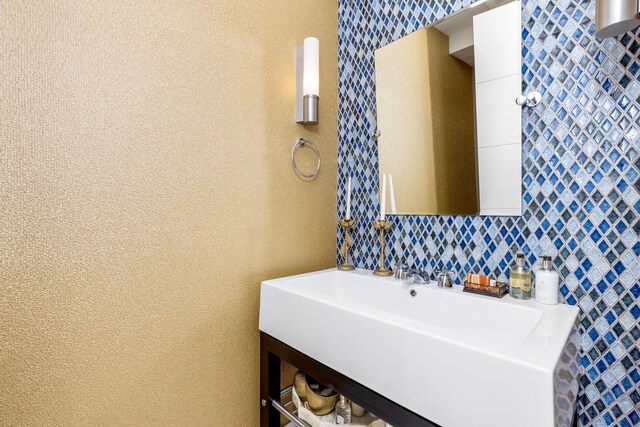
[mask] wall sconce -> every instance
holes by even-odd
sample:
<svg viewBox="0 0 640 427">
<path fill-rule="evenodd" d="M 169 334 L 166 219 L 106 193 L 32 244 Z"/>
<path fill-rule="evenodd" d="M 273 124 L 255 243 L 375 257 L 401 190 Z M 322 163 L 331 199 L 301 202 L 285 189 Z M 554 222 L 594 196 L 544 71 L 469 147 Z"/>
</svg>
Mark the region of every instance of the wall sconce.
<svg viewBox="0 0 640 427">
<path fill-rule="evenodd" d="M 297 47 L 296 76 L 296 122 L 305 125 L 314 125 L 318 123 L 319 83 L 319 41 L 317 38 L 309 37 L 304 40 L 304 45 Z"/>
<path fill-rule="evenodd" d="M 596 37 L 601 38 L 614 37 L 627 32 L 640 25 L 640 0 L 596 0 Z"/>
</svg>

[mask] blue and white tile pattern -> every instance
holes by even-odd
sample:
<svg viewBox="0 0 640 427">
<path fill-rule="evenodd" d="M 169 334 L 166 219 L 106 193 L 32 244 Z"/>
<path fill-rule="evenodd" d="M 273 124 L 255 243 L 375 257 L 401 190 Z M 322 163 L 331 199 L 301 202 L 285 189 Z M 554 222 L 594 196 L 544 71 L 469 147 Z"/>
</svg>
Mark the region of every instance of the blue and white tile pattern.
<svg viewBox="0 0 640 427">
<path fill-rule="evenodd" d="M 388 239 L 390 264 L 401 260 L 431 269 L 445 267 L 461 275 L 472 270 L 490 273 L 504 280 L 516 250 L 525 252 L 531 265 L 543 254 L 551 254 L 563 279 L 561 292 L 567 303 L 581 307 L 581 372 L 579 406 L 579 426 L 640 426 L 640 99 L 640 32 L 630 33 L 616 39 L 597 40 L 594 35 L 595 1 L 572 1 L 523 0 L 523 89 L 541 91 L 544 101 L 537 107 L 523 113 L 523 213 L 522 217 L 393 216 L 394 228 Z M 370 135 L 376 127 L 374 61 L 374 50 L 469 4 L 470 0 L 340 0 L 339 5 L 339 117 L 338 214 L 343 217 L 347 176 L 354 176 L 355 192 L 352 211 L 359 224 L 354 234 L 353 260 L 358 267 L 375 269 L 380 246 L 371 224 L 379 212 L 377 145 Z M 339 249 L 343 238 L 337 229 Z"/>
</svg>

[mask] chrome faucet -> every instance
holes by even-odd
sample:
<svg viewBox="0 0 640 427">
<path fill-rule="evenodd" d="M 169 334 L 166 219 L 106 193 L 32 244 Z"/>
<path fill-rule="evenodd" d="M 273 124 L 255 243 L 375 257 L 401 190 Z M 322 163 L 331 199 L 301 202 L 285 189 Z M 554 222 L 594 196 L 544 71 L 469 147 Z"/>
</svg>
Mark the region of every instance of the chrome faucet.
<svg viewBox="0 0 640 427">
<path fill-rule="evenodd" d="M 425 284 L 430 283 L 431 280 L 427 272 L 425 266 L 418 269 L 409 268 L 407 264 L 403 263 L 399 263 L 395 265 L 395 278 L 399 280 L 407 280 L 413 278 L 415 283 Z"/>
</svg>

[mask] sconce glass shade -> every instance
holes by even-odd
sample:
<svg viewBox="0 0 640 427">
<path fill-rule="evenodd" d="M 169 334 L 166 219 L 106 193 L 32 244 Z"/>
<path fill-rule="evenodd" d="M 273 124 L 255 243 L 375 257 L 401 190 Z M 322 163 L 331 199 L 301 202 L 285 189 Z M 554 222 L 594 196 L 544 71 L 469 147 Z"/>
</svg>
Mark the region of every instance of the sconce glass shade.
<svg viewBox="0 0 640 427">
<path fill-rule="evenodd" d="M 319 41 L 317 38 L 309 37 L 304 39 L 304 61 L 303 94 L 306 95 L 314 95 L 319 96 Z"/>
<path fill-rule="evenodd" d="M 639 0 L 596 0 L 596 37 L 601 38 L 614 37 L 627 32 L 635 28 L 640 25 L 640 11 Z"/>
</svg>

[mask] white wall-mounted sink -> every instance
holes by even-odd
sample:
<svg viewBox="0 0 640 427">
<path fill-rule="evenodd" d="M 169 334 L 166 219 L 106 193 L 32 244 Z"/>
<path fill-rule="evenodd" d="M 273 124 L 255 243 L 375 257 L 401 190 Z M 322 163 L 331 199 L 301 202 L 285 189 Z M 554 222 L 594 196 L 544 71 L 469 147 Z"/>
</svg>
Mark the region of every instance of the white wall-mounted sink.
<svg viewBox="0 0 640 427">
<path fill-rule="evenodd" d="M 459 285 L 448 289 L 428 285 L 420 286 L 390 278 L 377 278 L 367 271 L 341 272 L 334 269 L 262 282 L 259 329 L 264 332 L 443 427 L 528 427 L 569 426 L 577 393 L 577 307 L 565 305 L 547 306 L 531 301 L 517 301 L 507 297 L 501 300 L 464 293 Z M 410 290 L 418 291 L 411 297 Z"/>
</svg>

